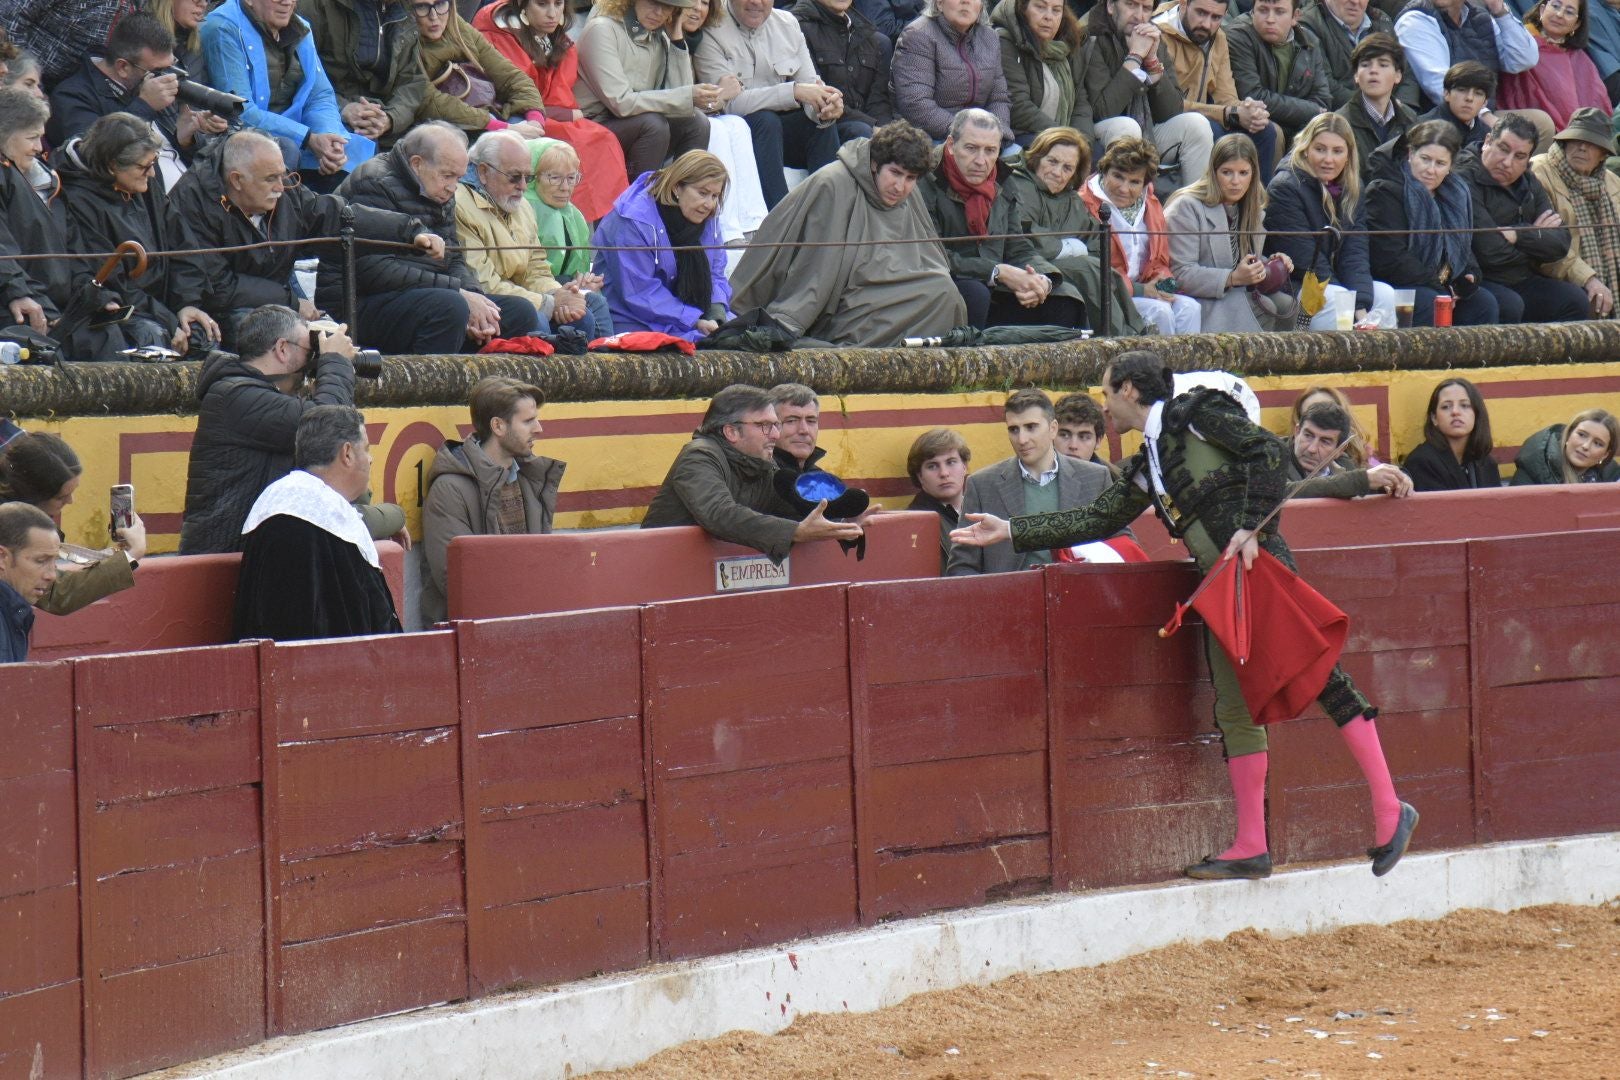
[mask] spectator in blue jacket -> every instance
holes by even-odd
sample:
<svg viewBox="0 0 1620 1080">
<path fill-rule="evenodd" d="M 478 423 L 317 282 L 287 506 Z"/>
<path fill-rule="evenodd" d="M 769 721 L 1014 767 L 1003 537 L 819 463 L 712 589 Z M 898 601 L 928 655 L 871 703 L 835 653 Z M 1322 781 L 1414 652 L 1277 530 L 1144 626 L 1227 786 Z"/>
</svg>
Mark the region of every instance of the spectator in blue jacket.
<svg viewBox="0 0 1620 1080">
<path fill-rule="evenodd" d="M 602 277 L 616 332 L 655 331 L 694 342 L 712 333 L 728 319 L 731 294 L 717 220 L 718 208 L 726 193 L 728 176 L 721 160 L 704 150 L 687 152 L 666 168 L 641 175 L 615 202 L 613 210 L 601 221 L 591 243 L 597 253 L 594 271 Z M 637 247 L 666 246 L 691 250 L 625 251 L 603 250 L 620 246 Z"/>
<path fill-rule="evenodd" d="M 1265 214 L 1266 254 L 1282 253 L 1291 257 L 1296 287 L 1310 271 L 1327 286 L 1324 306 L 1310 321 L 1311 330 L 1336 329 L 1336 297 L 1347 291 L 1355 295 L 1356 322 L 1362 321 L 1375 309 L 1387 327 L 1396 326 L 1393 288 L 1372 278 L 1367 237 L 1356 231 L 1365 228 L 1361 205 L 1361 181 L 1355 137 L 1349 121 L 1340 113 L 1322 113 L 1310 121 L 1295 140 L 1293 151 L 1269 183 Z M 1323 232 L 1318 237 L 1277 234 L 1303 231 Z"/>
<path fill-rule="evenodd" d="M 228 0 L 205 18 L 201 30 L 203 55 L 216 87 L 247 99 L 242 118 L 245 125 L 263 130 L 281 144 L 286 167 L 333 177 L 352 169 L 375 154 L 374 142 L 347 129 L 342 121 L 336 96 L 320 59 L 308 22 L 295 14 L 296 0 Z"/>
</svg>

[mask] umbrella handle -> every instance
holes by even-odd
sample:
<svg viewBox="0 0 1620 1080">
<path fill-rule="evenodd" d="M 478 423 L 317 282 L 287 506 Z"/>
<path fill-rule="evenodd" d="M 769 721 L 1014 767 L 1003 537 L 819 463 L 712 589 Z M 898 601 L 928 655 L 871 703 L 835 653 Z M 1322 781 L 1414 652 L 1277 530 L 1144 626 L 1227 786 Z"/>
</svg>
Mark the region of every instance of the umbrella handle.
<svg viewBox="0 0 1620 1080">
<path fill-rule="evenodd" d="M 129 277 L 138 278 L 145 274 L 148 264 L 147 253 L 141 244 L 133 240 L 127 240 L 120 243 L 95 274 L 93 280 L 97 286 L 103 286 L 118 268 L 120 264 L 126 256 L 132 256 L 135 261 Z"/>
</svg>

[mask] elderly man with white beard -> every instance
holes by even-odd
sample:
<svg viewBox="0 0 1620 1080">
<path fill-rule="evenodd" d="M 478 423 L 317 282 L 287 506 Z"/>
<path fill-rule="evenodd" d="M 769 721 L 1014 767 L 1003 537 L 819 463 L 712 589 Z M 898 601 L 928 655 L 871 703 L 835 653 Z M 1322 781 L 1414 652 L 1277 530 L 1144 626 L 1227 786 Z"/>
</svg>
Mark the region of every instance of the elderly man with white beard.
<svg viewBox="0 0 1620 1080">
<path fill-rule="evenodd" d="M 553 326 L 574 325 L 589 338 L 600 336 L 583 294 L 575 284 L 559 284 L 539 239 L 536 216 L 523 195 L 534 179 L 531 153 L 524 139 L 506 130 L 481 134 L 472 148 L 473 179 L 461 181 L 455 195 L 455 219 L 467 266 L 475 273 L 483 290 L 491 296 L 520 296 L 532 302 L 541 320 L 540 332 L 549 333 Z"/>
</svg>

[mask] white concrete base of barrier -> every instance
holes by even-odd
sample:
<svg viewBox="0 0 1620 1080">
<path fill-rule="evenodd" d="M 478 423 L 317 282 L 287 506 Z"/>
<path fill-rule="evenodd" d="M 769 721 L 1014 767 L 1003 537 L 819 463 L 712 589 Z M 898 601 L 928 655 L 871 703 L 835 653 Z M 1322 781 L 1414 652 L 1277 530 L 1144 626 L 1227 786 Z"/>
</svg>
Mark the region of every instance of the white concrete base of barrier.
<svg viewBox="0 0 1620 1080">
<path fill-rule="evenodd" d="M 1247 927 L 1288 934 L 1324 931 L 1347 925 L 1437 918 L 1464 907 L 1505 911 L 1546 903 L 1596 904 L 1620 895 L 1620 833 L 1410 855 L 1392 875 L 1376 880 L 1364 862 L 1287 870 L 1264 882 L 1178 882 L 1151 887 L 1030 898 L 709 959 L 663 965 L 556 987 L 424 1010 L 266 1043 L 249 1050 L 167 1071 L 160 1076 L 233 1080 L 551 1080 L 634 1064 L 669 1046 L 738 1029 L 775 1033 L 802 1013 L 879 1010 L 919 992 L 992 982 L 1015 974 L 1093 966 L 1171 944 L 1212 940 Z"/>
</svg>

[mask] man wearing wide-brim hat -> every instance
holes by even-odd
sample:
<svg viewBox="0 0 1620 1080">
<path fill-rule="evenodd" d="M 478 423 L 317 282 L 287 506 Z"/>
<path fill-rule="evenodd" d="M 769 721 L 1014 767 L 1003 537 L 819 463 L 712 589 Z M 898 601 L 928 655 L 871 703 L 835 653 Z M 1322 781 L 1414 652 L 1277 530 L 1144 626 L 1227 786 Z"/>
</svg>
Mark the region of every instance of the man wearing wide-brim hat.
<svg viewBox="0 0 1620 1080">
<path fill-rule="evenodd" d="M 1605 168 L 1606 161 L 1616 150 L 1610 118 L 1595 108 L 1587 107 L 1574 111 L 1566 128 L 1556 134 L 1550 150 L 1533 158 L 1529 167 L 1549 195 L 1552 205 L 1572 234 L 1570 248 L 1565 258 L 1537 267 L 1540 273 L 1581 286 L 1588 296 L 1593 318 L 1609 318 L 1615 315 L 1615 295 L 1620 286 L 1620 177 Z"/>
</svg>

